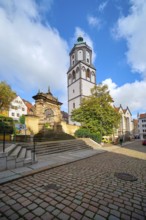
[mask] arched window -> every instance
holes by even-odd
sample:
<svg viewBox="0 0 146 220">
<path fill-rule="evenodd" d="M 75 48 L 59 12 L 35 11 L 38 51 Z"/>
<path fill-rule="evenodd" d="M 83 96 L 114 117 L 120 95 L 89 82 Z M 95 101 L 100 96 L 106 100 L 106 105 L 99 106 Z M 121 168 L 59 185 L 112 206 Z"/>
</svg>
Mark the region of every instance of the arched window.
<svg viewBox="0 0 146 220">
<path fill-rule="evenodd" d="M 73 81 L 76 79 L 76 74 L 74 70 L 73 71 L 72 73 Z"/>
<path fill-rule="evenodd" d="M 86 70 L 86 78 L 89 79 L 90 79 L 90 75 L 91 76 L 89 68 Z"/>
<path fill-rule="evenodd" d="M 80 76 L 80 71 L 78 70 L 80 70 L 78 66 L 76 69 L 76 78 L 77 80 Z"/>
<path fill-rule="evenodd" d="M 72 74 L 69 74 L 68 79 L 68 84 L 70 85 L 72 81 Z"/>
<path fill-rule="evenodd" d="M 46 118 L 50 118 L 54 116 L 54 113 L 52 109 L 47 109 L 46 108 L 45 113 Z"/>
</svg>

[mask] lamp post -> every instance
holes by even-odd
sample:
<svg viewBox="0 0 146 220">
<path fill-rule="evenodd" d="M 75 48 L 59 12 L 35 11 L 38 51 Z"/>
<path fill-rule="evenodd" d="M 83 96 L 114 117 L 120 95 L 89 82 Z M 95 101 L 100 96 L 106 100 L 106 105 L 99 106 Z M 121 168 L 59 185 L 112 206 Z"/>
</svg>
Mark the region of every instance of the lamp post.
<svg viewBox="0 0 146 220">
<path fill-rule="evenodd" d="M 5 152 L 5 126 L 4 119 L 1 119 L 3 132 L 3 152 Z"/>
</svg>

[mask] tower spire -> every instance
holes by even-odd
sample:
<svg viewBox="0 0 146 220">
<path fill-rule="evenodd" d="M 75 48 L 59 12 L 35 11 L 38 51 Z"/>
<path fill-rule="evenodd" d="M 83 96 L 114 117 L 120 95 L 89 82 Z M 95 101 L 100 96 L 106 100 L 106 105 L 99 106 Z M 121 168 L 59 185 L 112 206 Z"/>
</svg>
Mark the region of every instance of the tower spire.
<svg viewBox="0 0 146 220">
<path fill-rule="evenodd" d="M 48 93 L 50 93 L 50 86 L 48 86 Z"/>
</svg>

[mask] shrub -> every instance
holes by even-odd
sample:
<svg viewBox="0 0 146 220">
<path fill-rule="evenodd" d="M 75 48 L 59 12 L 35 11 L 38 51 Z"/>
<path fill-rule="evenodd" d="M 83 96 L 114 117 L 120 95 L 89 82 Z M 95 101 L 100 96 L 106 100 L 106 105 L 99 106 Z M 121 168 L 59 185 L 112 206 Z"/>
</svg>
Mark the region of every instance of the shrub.
<svg viewBox="0 0 146 220">
<path fill-rule="evenodd" d="M 3 133 L 5 129 L 5 133 L 8 134 L 12 134 L 14 130 L 14 126 L 13 119 L 9 117 L 0 115 L 0 134 L 4 134 Z"/>
<path fill-rule="evenodd" d="M 84 128 L 80 128 L 75 132 L 75 136 L 79 138 L 90 138 L 95 141 L 99 143 L 100 141 L 101 143 L 101 137 L 100 133 L 93 133 L 89 131 L 91 130 Z"/>
</svg>

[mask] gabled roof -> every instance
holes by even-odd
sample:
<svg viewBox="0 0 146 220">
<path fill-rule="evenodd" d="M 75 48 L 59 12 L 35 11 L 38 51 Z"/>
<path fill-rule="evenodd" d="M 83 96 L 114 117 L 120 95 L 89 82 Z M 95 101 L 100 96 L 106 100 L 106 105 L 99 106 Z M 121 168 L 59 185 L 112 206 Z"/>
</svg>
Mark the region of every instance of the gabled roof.
<svg viewBox="0 0 146 220">
<path fill-rule="evenodd" d="M 115 107 L 114 105 L 115 110 L 118 112 L 120 111 L 120 108 L 122 110 L 124 114 L 128 111 L 129 111 L 130 115 L 132 115 L 128 107 L 125 109 L 124 110 L 122 106 L 121 103 L 119 107 Z"/>
<path fill-rule="evenodd" d="M 48 93 L 44 93 L 39 91 L 36 95 L 32 97 L 33 99 L 37 100 L 41 100 L 41 99 L 47 102 L 49 102 L 53 104 L 60 105 L 62 105 L 62 103 L 58 101 L 58 98 L 54 97 L 50 91 L 50 90 L 49 88 Z"/>
<path fill-rule="evenodd" d="M 23 100 L 23 101 L 27 107 L 28 114 L 30 111 L 32 111 L 33 105 L 28 101 L 24 99 Z"/>
</svg>

